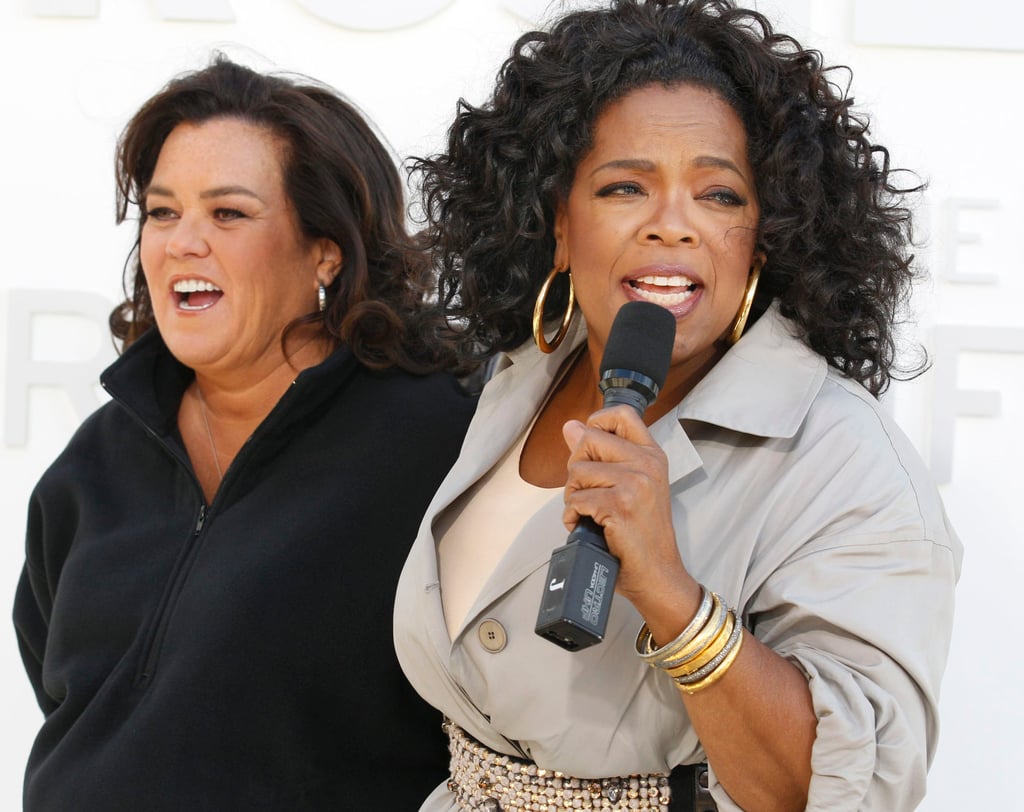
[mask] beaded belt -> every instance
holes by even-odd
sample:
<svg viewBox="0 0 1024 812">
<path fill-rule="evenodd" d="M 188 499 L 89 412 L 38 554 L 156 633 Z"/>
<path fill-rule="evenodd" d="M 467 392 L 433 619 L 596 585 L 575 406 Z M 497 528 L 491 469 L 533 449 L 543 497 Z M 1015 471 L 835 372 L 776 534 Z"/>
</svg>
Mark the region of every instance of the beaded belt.
<svg viewBox="0 0 1024 812">
<path fill-rule="evenodd" d="M 574 778 L 557 771 L 546 770 L 533 763 L 495 752 L 470 737 L 456 724 L 446 720 L 445 727 L 449 737 L 451 757 L 451 776 L 447 787 L 455 796 L 459 810 L 481 810 L 485 812 L 515 812 L 530 810 L 556 812 L 560 809 L 585 810 L 624 810 L 649 809 L 668 812 L 670 800 L 669 780 L 667 775 L 658 773 L 617 778 L 587 779 Z"/>
</svg>

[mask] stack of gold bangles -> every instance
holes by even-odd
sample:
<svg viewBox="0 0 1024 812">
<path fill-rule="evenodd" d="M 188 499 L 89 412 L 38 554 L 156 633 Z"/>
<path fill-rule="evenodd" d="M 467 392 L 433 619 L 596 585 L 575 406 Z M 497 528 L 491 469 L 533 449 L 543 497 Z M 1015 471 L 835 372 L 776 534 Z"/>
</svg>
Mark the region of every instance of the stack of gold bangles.
<svg viewBox="0 0 1024 812">
<path fill-rule="evenodd" d="M 702 599 L 696 614 L 684 630 L 671 642 L 659 648 L 654 640 L 646 623 L 641 628 L 636 640 L 636 653 L 648 664 L 666 671 L 675 681 L 682 692 L 692 694 L 707 688 L 723 676 L 738 656 L 743 640 L 743 627 L 733 610 L 729 609 L 719 596 L 702 586 Z"/>
</svg>

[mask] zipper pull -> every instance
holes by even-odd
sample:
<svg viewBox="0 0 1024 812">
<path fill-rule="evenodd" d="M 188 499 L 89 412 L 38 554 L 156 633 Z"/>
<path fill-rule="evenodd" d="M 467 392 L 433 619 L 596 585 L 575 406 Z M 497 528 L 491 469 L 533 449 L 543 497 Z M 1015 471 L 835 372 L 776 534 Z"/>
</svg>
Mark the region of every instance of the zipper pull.
<svg viewBox="0 0 1024 812">
<path fill-rule="evenodd" d="M 202 505 L 200 509 L 195 528 L 194 533 L 196 536 L 201 532 L 205 522 L 207 513 L 206 505 Z"/>
</svg>

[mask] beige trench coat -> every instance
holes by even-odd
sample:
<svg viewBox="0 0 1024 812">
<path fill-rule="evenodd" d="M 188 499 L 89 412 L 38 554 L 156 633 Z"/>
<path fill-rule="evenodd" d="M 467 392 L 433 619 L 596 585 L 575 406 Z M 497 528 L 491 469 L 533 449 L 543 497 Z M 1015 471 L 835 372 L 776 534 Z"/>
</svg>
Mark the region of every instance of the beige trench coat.
<svg viewBox="0 0 1024 812">
<path fill-rule="evenodd" d="M 937 693 L 947 654 L 962 550 L 924 465 L 904 435 L 864 388 L 844 378 L 788 333 L 787 321 L 773 309 L 764 315 L 685 399 L 650 428 L 669 458 L 673 514 L 681 557 L 693 575 L 739 610 L 749 631 L 806 672 L 819 722 L 812 758 L 811 810 L 910 810 L 920 801 L 937 738 Z M 504 454 L 531 422 L 564 358 L 585 336 L 578 323 L 558 351 L 546 356 L 527 345 L 510 354 L 483 394 L 459 458 L 429 508 L 398 585 L 394 643 L 408 679 L 428 701 L 489 747 L 580 778 L 670 771 L 675 765 L 703 760 L 703 752 L 672 680 L 639 661 L 632 649 L 641 618 L 628 601 L 616 594 L 604 643 L 572 654 L 536 636 L 533 630 L 551 551 L 565 541 L 560 493 L 523 522 L 522 530 L 486 583 L 454 641 L 448 635 L 440 601 L 434 519 Z M 452 809 L 453 797 L 442 785 L 422 807 L 431 812 Z M 508 642 L 496 653 L 482 632 L 497 623 Z M 713 776 L 712 789 L 721 810 L 738 809 Z"/>
</svg>

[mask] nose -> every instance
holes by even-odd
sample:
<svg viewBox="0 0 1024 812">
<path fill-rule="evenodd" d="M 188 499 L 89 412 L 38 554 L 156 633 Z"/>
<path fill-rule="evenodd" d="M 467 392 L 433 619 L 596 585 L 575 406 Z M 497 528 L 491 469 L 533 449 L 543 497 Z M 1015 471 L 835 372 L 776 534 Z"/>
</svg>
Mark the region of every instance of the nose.
<svg viewBox="0 0 1024 812">
<path fill-rule="evenodd" d="M 205 237 L 203 226 L 199 218 L 185 212 L 175 223 L 166 243 L 166 251 L 169 256 L 176 259 L 181 259 L 189 257 L 203 257 L 209 253 L 209 245 Z"/>
<path fill-rule="evenodd" d="M 682 244 L 694 247 L 700 243 L 699 234 L 694 224 L 692 213 L 687 204 L 692 202 L 684 199 L 682 195 L 671 194 L 652 201 L 650 215 L 641 232 L 641 240 L 647 243 L 654 242 L 670 245 Z"/>
</svg>

